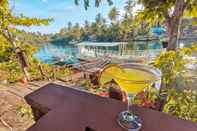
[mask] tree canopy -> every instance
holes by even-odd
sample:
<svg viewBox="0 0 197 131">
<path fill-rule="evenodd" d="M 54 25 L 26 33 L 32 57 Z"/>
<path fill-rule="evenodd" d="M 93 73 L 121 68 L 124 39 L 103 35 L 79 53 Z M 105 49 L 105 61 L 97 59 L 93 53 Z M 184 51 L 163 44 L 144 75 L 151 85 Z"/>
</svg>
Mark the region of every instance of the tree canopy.
<svg viewBox="0 0 197 131">
<path fill-rule="evenodd" d="M 119 12 L 117 8 L 115 7 L 113 7 L 110 11 L 108 15 L 109 19 L 114 23 L 115 23 L 119 15 Z"/>
<path fill-rule="evenodd" d="M 20 63 L 21 63 L 22 69 L 24 73 L 26 79 L 29 79 L 29 76 L 27 71 L 27 67 L 24 67 L 28 65 L 26 60 L 25 59 L 25 55 L 18 45 L 19 45 L 20 41 L 17 41 L 16 36 L 17 28 L 15 27 L 20 26 L 24 26 L 41 25 L 46 25 L 52 20 L 50 19 L 43 19 L 35 18 L 37 17 L 31 18 L 27 17 L 22 14 L 15 16 L 12 14 L 12 10 L 10 9 L 9 2 L 8 0 L 0 0 L 0 37 L 1 41 L 5 41 L 6 40 L 8 42 L 2 42 L 3 45 L 8 43 L 12 45 L 11 46 L 12 51 L 14 51 Z M 5 47 L 7 46 L 2 46 Z M 9 49 L 8 47 L 7 49 Z"/>
<path fill-rule="evenodd" d="M 1 0 L 0 3 L 0 32 L 4 37 L 8 36 L 5 34 L 9 33 L 7 31 L 14 33 L 16 30 L 15 26 L 24 26 L 41 25 L 46 25 L 53 19 L 43 19 L 35 18 L 37 17 L 31 18 L 27 17 L 22 14 L 18 15 L 19 16 L 14 16 L 12 13 L 11 9 L 9 8 L 9 4 L 8 0 Z"/>
<path fill-rule="evenodd" d="M 87 11 L 87 9 L 90 5 L 90 0 L 74 0 L 75 4 L 78 5 L 80 4 L 78 3 L 83 1 L 84 7 L 86 9 Z M 102 0 L 95 0 L 95 7 L 98 7 L 100 4 Z M 110 6 L 111 5 L 113 4 L 113 0 L 106 0 Z"/>
<path fill-rule="evenodd" d="M 96 21 L 90 22 L 86 20 L 84 23 L 84 25 L 74 24 L 70 22 L 69 21 L 67 27 L 62 28 L 59 33 L 54 36 L 52 41 L 58 43 L 56 42 L 68 43 L 72 41 L 90 41 L 107 42 L 126 41 L 133 38 L 134 34 L 134 31 L 135 29 L 135 32 L 138 32 L 138 28 L 136 28 L 134 29 L 133 19 L 127 12 L 126 14 L 126 10 L 125 8 L 125 13 L 123 19 L 116 19 L 118 18 L 119 10 L 116 8 L 112 7 L 110 13 L 109 11 L 109 16 L 111 24 L 109 24 L 105 18 L 99 13 L 96 15 L 95 20 Z M 125 7 L 127 4 L 128 3 L 125 3 Z"/>
<path fill-rule="evenodd" d="M 169 50 L 173 50 L 177 48 L 178 44 L 179 34 L 180 24 L 181 26 L 183 16 L 186 15 L 190 17 L 197 17 L 196 13 L 197 11 L 197 1 L 195 0 L 174 0 L 166 1 L 148 0 L 150 1 L 142 0 L 138 0 L 139 3 L 143 5 L 144 8 L 143 9 L 138 15 L 141 19 L 146 19 L 149 24 L 156 22 L 161 22 L 165 23 L 168 31 L 168 35 L 169 39 L 168 44 L 169 42 L 168 48 Z"/>
<path fill-rule="evenodd" d="M 129 10 L 126 6 L 126 9 L 128 9 L 127 12 L 132 12 L 131 7 L 136 4 L 140 4 L 144 6 L 143 7 L 141 11 L 137 13 L 137 22 L 140 22 L 145 21 L 150 25 L 157 23 L 165 23 L 168 33 L 168 50 L 174 50 L 177 48 L 178 44 L 179 35 L 179 31 L 183 16 L 192 17 L 197 17 L 197 1 L 195 0 L 159 0 L 161 1 L 155 0 L 137 0 L 133 1 L 129 0 L 128 3 L 128 4 L 130 8 Z M 89 0 L 83 0 L 85 9 L 87 9 L 89 6 Z M 99 6 L 99 2 L 100 4 L 102 0 L 95 0 L 95 5 L 98 6 Z M 77 4 L 81 0 L 75 0 Z M 110 0 L 111 1 L 107 1 L 111 4 L 114 2 Z M 197 22 L 193 22 L 196 23 L 197 23 Z"/>
</svg>

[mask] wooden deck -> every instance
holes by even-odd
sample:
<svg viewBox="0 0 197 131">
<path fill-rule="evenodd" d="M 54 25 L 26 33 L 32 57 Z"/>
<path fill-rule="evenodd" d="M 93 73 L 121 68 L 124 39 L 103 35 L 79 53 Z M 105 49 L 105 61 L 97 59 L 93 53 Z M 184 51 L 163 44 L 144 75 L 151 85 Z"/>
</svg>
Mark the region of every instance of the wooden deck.
<svg viewBox="0 0 197 131">
<path fill-rule="evenodd" d="M 76 85 L 74 84 L 70 84 L 57 80 L 55 81 L 44 81 L 30 82 L 26 85 L 23 84 L 19 82 L 17 83 L 5 85 L 6 84 L 0 84 L 0 87 L 5 90 L 12 94 L 22 98 L 28 94 L 35 91 L 36 90 L 50 83 L 52 83 L 65 86 L 73 87 Z"/>
<path fill-rule="evenodd" d="M 23 83 L 5 84 L 7 85 L 0 83 L 0 131 L 24 131 L 28 128 L 34 124 L 34 120 L 28 117 L 23 118 L 18 114 L 20 111 L 19 109 L 20 107 L 27 108 L 28 106 L 25 101 L 23 97 L 30 93 L 31 93 L 45 85 L 52 82 L 49 81 L 41 81 L 37 82 L 31 82 L 27 85 L 21 84 Z M 59 85 L 66 85 L 70 87 L 74 87 L 74 84 L 65 83 L 60 81 L 53 81 L 53 83 L 55 83 Z"/>
</svg>

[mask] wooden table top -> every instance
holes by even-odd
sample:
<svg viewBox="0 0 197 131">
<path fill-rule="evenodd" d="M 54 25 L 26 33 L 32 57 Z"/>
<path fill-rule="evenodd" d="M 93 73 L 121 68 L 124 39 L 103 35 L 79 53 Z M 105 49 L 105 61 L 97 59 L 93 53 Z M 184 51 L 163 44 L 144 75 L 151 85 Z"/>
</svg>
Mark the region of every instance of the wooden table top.
<svg viewBox="0 0 197 131">
<path fill-rule="evenodd" d="M 126 104 L 119 101 L 108 98 L 101 97 L 74 89 L 58 85 L 53 84 L 49 84 L 35 92 L 31 94 L 26 97 L 29 104 L 32 102 L 35 104 L 37 100 L 37 104 L 45 106 L 51 110 L 39 120 L 30 128 L 26 131 L 84 131 L 88 127 L 97 131 L 125 131 L 117 124 L 116 119 L 118 113 L 126 109 Z M 143 126 L 141 131 L 197 131 L 197 123 L 195 123 L 170 116 L 166 114 L 148 109 L 142 108 L 133 105 L 134 112 L 139 115 L 143 122 Z"/>
</svg>

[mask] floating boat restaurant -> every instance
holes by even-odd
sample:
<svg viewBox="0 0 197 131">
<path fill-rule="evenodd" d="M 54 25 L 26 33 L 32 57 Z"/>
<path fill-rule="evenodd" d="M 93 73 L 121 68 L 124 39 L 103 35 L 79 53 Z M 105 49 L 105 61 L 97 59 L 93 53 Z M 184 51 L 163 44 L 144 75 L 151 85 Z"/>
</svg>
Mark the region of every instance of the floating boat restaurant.
<svg viewBox="0 0 197 131">
<path fill-rule="evenodd" d="M 156 55 L 160 53 L 161 49 L 156 49 L 138 50 L 127 47 L 129 46 L 128 42 L 82 42 L 77 44 L 80 56 L 83 57 L 83 56 L 90 57 L 99 57 L 106 56 L 114 58 L 122 58 L 139 57 L 145 57 L 150 56 L 151 57 Z"/>
</svg>

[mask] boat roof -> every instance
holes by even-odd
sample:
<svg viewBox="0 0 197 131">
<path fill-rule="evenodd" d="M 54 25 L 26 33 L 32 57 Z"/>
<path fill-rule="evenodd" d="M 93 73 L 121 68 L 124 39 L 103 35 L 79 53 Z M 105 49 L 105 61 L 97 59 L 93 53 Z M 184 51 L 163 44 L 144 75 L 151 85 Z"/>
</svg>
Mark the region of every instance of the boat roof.
<svg viewBox="0 0 197 131">
<path fill-rule="evenodd" d="M 110 47 L 117 46 L 123 44 L 129 44 L 126 42 L 83 42 L 76 44 L 79 46 L 96 46 L 99 47 L 97 46 L 102 47 Z"/>
</svg>

